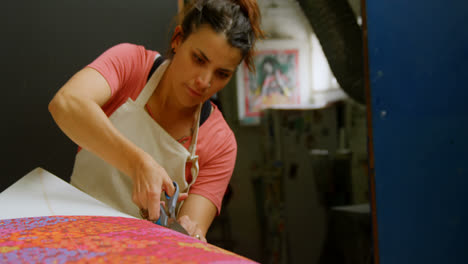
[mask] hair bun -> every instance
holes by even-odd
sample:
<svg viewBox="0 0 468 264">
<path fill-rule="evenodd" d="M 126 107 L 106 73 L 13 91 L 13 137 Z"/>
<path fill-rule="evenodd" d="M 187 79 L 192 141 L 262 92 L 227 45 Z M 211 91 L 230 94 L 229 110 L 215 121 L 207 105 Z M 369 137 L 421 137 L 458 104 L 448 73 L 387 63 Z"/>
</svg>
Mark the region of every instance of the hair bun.
<svg viewBox="0 0 468 264">
<path fill-rule="evenodd" d="M 261 21 L 261 16 L 258 5 L 256 0 L 232 0 L 233 2 L 238 4 L 243 12 L 245 13 L 249 20 L 252 27 L 253 32 L 256 39 L 265 37 L 264 33 L 261 29 L 260 27 Z"/>
</svg>

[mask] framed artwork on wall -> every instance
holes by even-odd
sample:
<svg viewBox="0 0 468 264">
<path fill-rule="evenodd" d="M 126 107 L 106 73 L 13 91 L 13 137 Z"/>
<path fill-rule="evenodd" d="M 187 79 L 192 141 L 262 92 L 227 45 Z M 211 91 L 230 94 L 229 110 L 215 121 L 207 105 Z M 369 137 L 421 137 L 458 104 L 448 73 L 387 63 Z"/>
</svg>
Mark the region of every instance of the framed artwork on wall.
<svg viewBox="0 0 468 264">
<path fill-rule="evenodd" d="M 250 72 L 246 64 L 242 62 L 237 71 L 237 90 L 239 119 L 242 124 L 251 125 L 259 123 L 260 118 L 263 109 L 274 106 L 283 106 L 290 107 L 301 104 L 301 96 L 307 88 L 307 82 L 306 77 L 308 69 L 307 59 L 307 45 L 296 40 L 289 40 L 277 39 L 275 40 L 265 40 L 258 43 L 256 52 L 253 59 L 256 70 L 256 72 Z"/>
</svg>

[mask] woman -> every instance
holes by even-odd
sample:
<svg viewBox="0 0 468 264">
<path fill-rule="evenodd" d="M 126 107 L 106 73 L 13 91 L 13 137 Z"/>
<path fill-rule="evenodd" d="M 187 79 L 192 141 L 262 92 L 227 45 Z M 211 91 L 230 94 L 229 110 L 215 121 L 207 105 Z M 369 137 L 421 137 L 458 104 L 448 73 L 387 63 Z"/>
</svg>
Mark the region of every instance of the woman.
<svg viewBox="0 0 468 264">
<path fill-rule="evenodd" d="M 233 171 L 237 149 L 236 140 L 215 104 L 202 104 L 227 84 L 234 74 L 237 67 L 243 59 L 253 70 L 252 55 L 256 38 L 263 36 L 259 27 L 260 15 L 256 0 L 196 0 L 184 10 L 182 23 L 176 27 L 170 43 L 171 51 L 168 60 L 163 60 L 159 53 L 131 44 L 120 44 L 109 49 L 89 65 L 74 75 L 57 93 L 49 105 L 49 110 L 58 125 L 68 137 L 81 147 L 76 157 L 71 183 L 87 193 L 119 210 L 137 217 L 146 211 L 149 219 L 155 222 L 159 217 L 160 198 L 163 190 L 171 196 L 174 192 L 173 180 L 178 183 L 184 202 L 179 206 L 178 221 L 191 235 L 205 241 L 205 235 L 213 219 L 220 211 L 222 198 Z M 200 115 L 203 105 L 208 105 L 208 118 L 200 125 Z"/>
</svg>

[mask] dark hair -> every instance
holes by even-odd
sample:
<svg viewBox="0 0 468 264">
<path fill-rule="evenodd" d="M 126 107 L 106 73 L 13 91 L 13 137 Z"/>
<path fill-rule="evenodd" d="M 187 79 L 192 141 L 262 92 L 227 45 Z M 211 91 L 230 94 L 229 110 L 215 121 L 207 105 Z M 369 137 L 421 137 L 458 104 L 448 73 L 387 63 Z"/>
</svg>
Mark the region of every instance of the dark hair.
<svg viewBox="0 0 468 264">
<path fill-rule="evenodd" d="M 184 9 L 180 20 L 183 32 L 183 40 L 185 40 L 189 35 L 195 31 L 202 25 L 210 25 L 215 32 L 224 34 L 227 40 L 232 46 L 241 50 L 242 56 L 250 71 L 255 71 L 255 66 L 253 62 L 253 55 L 256 40 L 265 36 L 260 28 L 260 12 L 256 0 L 192 0 Z"/>
</svg>

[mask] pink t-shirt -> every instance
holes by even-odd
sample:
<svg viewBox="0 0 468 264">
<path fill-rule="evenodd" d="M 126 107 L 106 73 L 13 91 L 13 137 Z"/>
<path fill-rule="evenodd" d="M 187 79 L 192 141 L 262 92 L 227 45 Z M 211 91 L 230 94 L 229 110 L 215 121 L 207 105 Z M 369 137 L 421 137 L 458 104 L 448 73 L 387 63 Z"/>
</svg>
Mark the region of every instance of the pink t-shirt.
<svg viewBox="0 0 468 264">
<path fill-rule="evenodd" d="M 214 109 L 206 121 L 200 126 L 199 131 L 197 145 L 197 154 L 199 157 L 199 174 L 195 182 L 191 187 L 189 193 L 200 195 L 210 200 L 217 208 L 217 213 L 219 214 L 221 207 L 223 197 L 233 172 L 237 151 L 237 145 L 234 134 L 227 124 L 218 108 L 213 104 Z M 96 70 L 106 79 L 111 89 L 111 98 L 102 107 L 104 112 L 109 116 L 124 103 L 126 102 L 129 97 L 135 100 L 146 84 L 148 76 L 157 54 L 155 51 L 147 50 L 142 46 L 125 43 L 112 47 L 106 51 L 93 62 L 87 66 Z M 186 171 L 186 176 L 188 183 L 192 179 L 190 168 L 191 164 L 187 164 Z M 190 142 L 183 145 L 187 148 Z"/>
</svg>

